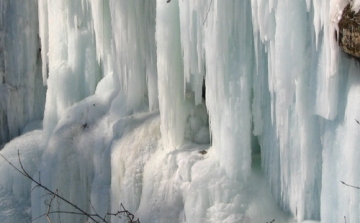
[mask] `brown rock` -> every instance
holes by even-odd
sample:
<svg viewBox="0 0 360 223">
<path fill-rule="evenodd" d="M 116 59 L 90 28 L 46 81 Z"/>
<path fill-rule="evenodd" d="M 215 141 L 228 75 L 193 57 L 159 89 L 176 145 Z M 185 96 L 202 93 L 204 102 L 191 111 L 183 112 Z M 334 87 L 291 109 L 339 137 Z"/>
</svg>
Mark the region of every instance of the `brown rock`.
<svg viewBox="0 0 360 223">
<path fill-rule="evenodd" d="M 342 18 L 340 20 L 338 24 L 339 30 L 339 39 L 338 43 L 341 49 L 346 53 L 358 60 L 360 60 L 360 14 L 359 12 L 355 14 L 355 12 L 351 10 L 351 7 L 349 3 L 344 9 L 342 14 Z M 336 35 L 335 38 L 337 37 Z"/>
<path fill-rule="evenodd" d="M 203 155 L 204 155 L 208 152 L 205 150 L 203 150 L 198 152 Z"/>
</svg>

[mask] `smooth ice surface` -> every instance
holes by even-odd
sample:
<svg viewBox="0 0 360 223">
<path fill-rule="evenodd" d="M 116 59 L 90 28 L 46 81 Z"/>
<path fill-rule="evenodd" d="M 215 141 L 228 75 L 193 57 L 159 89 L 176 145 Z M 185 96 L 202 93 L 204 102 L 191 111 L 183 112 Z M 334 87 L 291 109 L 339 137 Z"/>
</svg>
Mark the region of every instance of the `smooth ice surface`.
<svg viewBox="0 0 360 223">
<path fill-rule="evenodd" d="M 18 149 L 27 169 L 46 186 L 59 192 L 84 210 L 102 215 L 118 211 L 121 203 L 143 222 L 239 222 L 247 223 L 268 222 L 337 222 L 360 222 L 359 190 L 343 185 L 340 181 L 359 187 L 360 133 L 359 118 L 360 81 L 359 64 L 343 54 L 338 48 L 335 37 L 342 11 L 348 0 L 173 0 L 168 3 L 164 0 L 131 1 L 127 0 L 44 0 L 20 2 L 8 0 L 1 0 L 0 5 L 0 141 L 1 154 L 16 162 Z M 31 192 L 31 185 L 0 158 L 0 222 L 26 222 L 45 213 L 49 207 L 44 203 L 49 199 L 39 187 Z M 52 221 L 79 222 L 85 217 L 76 215 L 53 214 Z M 73 210 L 68 206 L 56 200 L 51 209 Z M 352 5 L 354 11 L 360 10 L 360 0 L 353 0 Z M 124 222 L 115 216 L 107 219 L 112 222 Z M 1 145 L 19 134 L 24 134 L 4 145 Z M 47 222 L 47 218 L 39 218 L 36 222 Z"/>
<path fill-rule="evenodd" d="M 28 122 L 43 118 L 44 110 L 46 88 L 42 85 L 41 62 L 42 64 L 38 30 L 37 2 L 33 1 L 22 2 L 9 0 L 2 0 L 0 3 L 0 145 L 21 134 L 21 130 Z"/>
<path fill-rule="evenodd" d="M 31 221 L 31 203 L 30 201 L 31 181 L 22 176 L 12 167 L 1 158 L 0 165 L 0 178 L 2 179 L 0 182 L 0 222 L 8 223 L 17 222 L 23 222 L 23 223 Z M 35 130 L 35 131 L 28 133 L 14 139 L 1 150 L 1 154 L 7 158 L 10 162 L 20 169 L 20 165 L 18 161 L 19 158 L 18 153 L 19 152 L 23 167 L 26 169 L 29 175 L 33 175 L 36 171 L 40 162 L 44 147 L 43 140 L 44 142 L 43 131 L 39 130 Z"/>
</svg>

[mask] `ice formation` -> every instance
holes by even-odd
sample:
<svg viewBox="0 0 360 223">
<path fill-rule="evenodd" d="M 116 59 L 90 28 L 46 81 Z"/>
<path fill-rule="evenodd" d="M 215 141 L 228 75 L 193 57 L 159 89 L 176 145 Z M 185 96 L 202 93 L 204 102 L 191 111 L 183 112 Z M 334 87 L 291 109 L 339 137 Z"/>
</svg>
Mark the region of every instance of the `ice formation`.
<svg viewBox="0 0 360 223">
<path fill-rule="evenodd" d="M 168 3 L 164 0 L 56 0 L 20 1 L 0 0 L 0 145 L 21 134 L 3 146 L 1 153 L 16 164 L 18 149 L 26 169 L 45 185 L 59 192 L 84 210 L 101 214 L 118 211 L 121 203 L 143 222 L 272 222 L 344 222 L 360 222 L 360 191 L 343 185 L 340 181 L 359 186 L 360 135 L 359 116 L 360 80 L 358 63 L 340 52 L 335 39 L 337 23 L 348 0 L 173 0 Z M 4 160 L 0 159 L 0 222 L 27 222 L 47 212 L 49 197 L 13 170 Z M 54 213 L 50 218 L 64 222 L 80 222 L 85 216 Z M 55 210 L 72 210 L 57 200 L 51 207 Z M 359 11 L 360 0 L 353 0 L 353 10 Z M 121 223 L 125 220 L 112 216 L 108 221 Z M 203 83 L 206 87 L 206 98 L 202 97 Z M 34 222 L 48 222 L 43 216 Z"/>
<path fill-rule="evenodd" d="M 0 147 L 11 139 L 21 134 L 21 131 L 29 121 L 42 120 L 44 110 L 46 89 L 42 84 L 42 79 L 40 49 L 38 26 L 37 3 L 33 1 L 22 2 L 9 0 L 2 0 L 0 3 L 1 16 L 0 23 Z"/>
</svg>

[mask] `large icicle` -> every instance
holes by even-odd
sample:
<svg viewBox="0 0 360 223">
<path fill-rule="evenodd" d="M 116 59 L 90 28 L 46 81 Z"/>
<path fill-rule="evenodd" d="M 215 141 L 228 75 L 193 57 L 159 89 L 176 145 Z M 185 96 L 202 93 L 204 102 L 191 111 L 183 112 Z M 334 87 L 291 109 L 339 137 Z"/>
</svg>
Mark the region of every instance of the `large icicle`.
<svg viewBox="0 0 360 223">
<path fill-rule="evenodd" d="M 161 131 L 165 146 L 166 149 L 170 151 L 176 149 L 183 142 L 184 136 L 185 124 L 188 113 L 185 102 L 185 92 L 184 83 L 183 62 L 181 48 L 180 30 L 179 9 L 178 1 L 176 0 L 167 4 L 161 1 L 157 1 L 156 13 L 156 31 L 157 53 L 158 84 L 159 88 L 159 102 L 161 118 Z"/>
<path fill-rule="evenodd" d="M 277 1 L 275 5 L 267 1 L 253 0 L 253 16 L 255 40 L 257 70 L 254 80 L 254 100 L 253 107 L 255 134 L 259 136 L 261 148 L 263 167 L 268 176 L 273 193 L 285 210 L 289 209 L 300 222 L 306 219 L 320 219 L 320 191 L 321 183 L 319 179 L 321 175 L 321 146 L 319 138 L 319 130 L 316 123 L 318 120 L 312 112 L 311 107 L 314 103 L 311 95 L 312 91 L 308 91 L 308 86 L 314 86 L 313 68 L 311 56 L 316 56 L 315 45 L 311 43 L 313 33 L 308 28 L 308 17 L 306 1 Z M 263 47 L 259 41 L 263 41 Z M 264 78 L 268 82 L 264 84 Z"/>
<path fill-rule="evenodd" d="M 251 114 L 250 110 L 251 86 L 253 71 L 253 61 L 252 26 L 250 10 L 251 5 L 249 1 L 235 2 L 222 2 L 221 1 L 180 1 L 181 34 L 183 51 L 185 82 L 189 82 L 191 88 L 195 93 L 195 102 L 199 103 L 201 98 L 202 80 L 205 74 L 206 96 L 206 103 L 209 113 L 213 145 L 216 150 L 221 164 L 231 178 L 244 180 L 249 173 L 251 158 Z"/>
<path fill-rule="evenodd" d="M 155 0 L 138 2 L 123 0 L 110 0 L 111 23 L 112 23 L 114 47 L 113 52 L 114 68 L 115 76 L 120 88 L 124 90 L 127 99 L 126 103 L 129 111 L 138 111 L 144 101 L 149 101 L 150 109 L 154 110 L 158 108 L 157 87 L 155 33 Z"/>
<path fill-rule="evenodd" d="M 12 159 L 16 158 L 16 148 L 24 149 L 31 137 L 35 137 L 24 163 L 29 163 L 31 173 L 39 173 L 43 183 L 53 189 L 59 189 L 61 193 L 88 211 L 94 211 L 89 203 L 89 198 L 98 213 L 105 214 L 110 210 L 116 212 L 121 202 L 145 222 L 266 222 L 259 210 L 275 215 L 276 222 L 292 222 L 275 210 L 269 189 L 280 206 L 299 222 L 321 221 L 328 223 L 342 222 L 345 215 L 347 222 L 360 222 L 360 192 L 339 182 L 359 186 L 359 119 L 359 64 L 342 55 L 334 38 L 342 8 L 349 0 L 170 0 L 145 0 L 141 1 L 119 0 L 43 0 L 23 2 L 4 0 L 0 2 L 1 15 L 0 32 L 0 138 L 6 140 L 19 134 L 24 124 L 33 119 L 42 117 L 44 96 L 43 82 L 48 87 L 45 110 L 44 131 L 30 133 L 7 144 L 1 152 Z M 15 182 L 22 182 L 0 161 L 0 174 L 5 180 L 1 179 L 0 196 L 15 203 L 24 198 L 25 206 L 29 207 L 30 185 L 26 183 L 16 186 Z M 200 145 L 188 139 L 195 138 L 191 127 L 205 125 L 209 119 L 212 144 Z M 42 192 L 37 188 L 31 196 L 33 217 L 46 213 L 47 207 Z M 80 222 L 80 216 L 62 216 L 63 222 Z M 260 155 L 262 168 L 268 180 L 270 189 L 260 177 Z M 204 138 L 203 142 L 209 143 L 208 126 L 202 126 Z M 261 149 L 252 151 L 252 140 L 257 138 Z M 37 20 L 38 11 L 41 52 L 37 40 Z M 360 9 L 360 0 L 353 0 L 353 10 Z M 201 96 L 204 80 L 206 87 L 206 101 Z M 148 113 L 159 108 L 160 112 Z M 39 78 L 42 71 L 43 83 Z"/>
<path fill-rule="evenodd" d="M 42 53 L 49 56 L 44 58 L 44 63 L 48 63 L 49 70 L 47 83 L 48 87 L 46 102 L 44 122 L 44 129 L 46 129 L 48 134 L 54 129 L 63 112 L 69 107 L 75 103 L 94 93 L 97 84 L 101 77 L 100 69 L 97 60 L 95 42 L 93 32 L 93 25 L 91 21 L 91 11 L 89 3 L 85 0 L 74 1 L 65 0 L 59 1 L 47 1 L 45 6 L 41 7 L 42 10 L 40 19 L 48 19 L 48 22 L 44 21 L 40 21 L 41 26 L 41 38 L 44 45 L 44 49 L 49 51 Z M 58 25 L 47 25 L 53 23 Z"/>
</svg>

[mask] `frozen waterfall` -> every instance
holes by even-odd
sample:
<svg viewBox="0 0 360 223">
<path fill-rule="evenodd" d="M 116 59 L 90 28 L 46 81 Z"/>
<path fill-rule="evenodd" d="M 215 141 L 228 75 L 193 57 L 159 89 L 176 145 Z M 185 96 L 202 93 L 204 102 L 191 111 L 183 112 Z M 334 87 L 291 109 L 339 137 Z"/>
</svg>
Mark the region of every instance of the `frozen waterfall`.
<svg viewBox="0 0 360 223">
<path fill-rule="evenodd" d="M 343 9 L 350 0 L 170 0 L 71 0 L 0 0 L 0 153 L 18 166 L 18 150 L 25 169 L 49 188 L 55 190 L 88 213 L 116 213 L 122 204 L 143 223 L 154 222 L 226 223 L 296 222 L 351 223 L 360 223 L 360 190 L 341 184 L 360 186 L 360 108 L 360 64 L 341 52 L 335 40 L 335 33 Z M 48 222 L 47 217 L 36 218 L 47 213 L 50 199 L 43 190 L 25 179 L 0 157 L 0 222 L 8 223 L 21 222 Z M 56 211 L 74 211 L 71 207 L 57 200 L 52 203 L 50 218 L 55 222 L 82 222 L 89 219 L 81 215 L 61 214 Z M 124 218 L 106 216 L 109 222 L 125 222 Z M 352 0 L 353 10 L 360 11 L 360 0 Z"/>
</svg>

